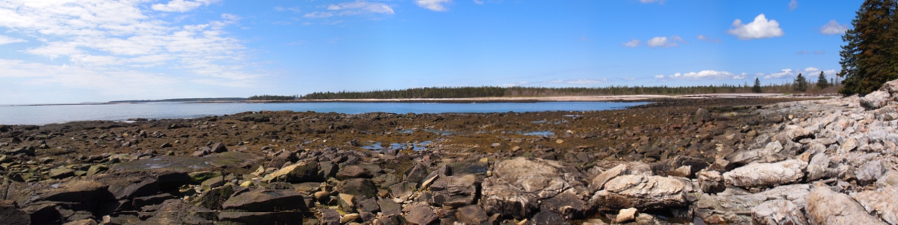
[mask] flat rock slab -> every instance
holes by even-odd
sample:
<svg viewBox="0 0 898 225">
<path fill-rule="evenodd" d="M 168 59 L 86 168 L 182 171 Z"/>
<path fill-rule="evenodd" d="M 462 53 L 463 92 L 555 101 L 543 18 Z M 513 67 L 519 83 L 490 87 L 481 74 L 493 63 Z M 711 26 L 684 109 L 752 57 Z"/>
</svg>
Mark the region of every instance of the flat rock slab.
<svg viewBox="0 0 898 225">
<path fill-rule="evenodd" d="M 682 181 L 676 178 L 656 176 L 636 175 L 624 175 L 615 178 L 607 182 L 604 186 L 605 189 L 595 193 L 590 202 L 602 209 L 613 209 L 636 208 L 642 210 L 684 206 L 688 203 L 686 199 L 686 184 Z"/>
<path fill-rule="evenodd" d="M 787 160 L 782 162 L 772 163 L 754 163 L 743 166 L 723 174 L 726 183 L 738 187 L 760 187 L 771 186 L 794 183 L 801 181 L 804 176 L 803 170 L 807 167 L 807 163 L 799 160 Z"/>
<path fill-rule="evenodd" d="M 281 181 L 295 183 L 315 181 L 320 180 L 319 173 L 319 166 L 317 162 L 303 161 L 292 165 L 286 166 L 272 173 L 265 176 L 261 179 L 262 182 L 266 182 Z"/>
<path fill-rule="evenodd" d="M 850 194 L 850 196 L 862 205 L 867 212 L 876 214 L 882 219 L 890 224 L 898 224 L 898 205 L 898 187 L 891 186 L 887 186 L 877 190 L 864 191 Z"/>
<path fill-rule="evenodd" d="M 293 210 L 308 211 L 303 196 L 294 190 L 286 190 L 282 189 L 278 190 L 273 190 L 257 189 L 252 191 L 242 193 L 236 196 L 230 198 L 221 205 L 225 209 L 232 209 L 243 210 L 253 212 L 270 212 L 284 210 Z"/>
<path fill-rule="evenodd" d="M 295 225 L 303 224 L 303 212 L 221 212 L 218 216 L 218 220 L 247 224 L 272 224 Z"/>
<path fill-rule="evenodd" d="M 760 204 L 753 208 L 751 212 L 752 212 L 753 223 L 761 225 L 776 225 L 783 224 L 802 225 L 806 225 L 807 221 L 804 215 L 803 210 L 790 201 L 786 200 L 772 200 Z"/>
<path fill-rule="evenodd" d="M 847 195 L 830 190 L 828 187 L 817 187 L 812 190 L 807 199 L 807 216 L 810 223 L 815 224 L 831 225 L 842 224 L 865 224 L 869 225 L 880 224 L 885 224 L 875 217 L 868 214 L 864 208 Z"/>
<path fill-rule="evenodd" d="M 136 172 L 160 170 L 164 170 L 182 172 L 192 172 L 206 170 L 213 168 L 224 167 L 242 167 L 264 158 L 253 154 L 238 152 L 223 152 L 225 153 L 214 154 L 204 157 L 174 156 L 160 156 L 152 158 L 120 163 L 114 165 L 110 170 L 118 172 Z"/>
</svg>

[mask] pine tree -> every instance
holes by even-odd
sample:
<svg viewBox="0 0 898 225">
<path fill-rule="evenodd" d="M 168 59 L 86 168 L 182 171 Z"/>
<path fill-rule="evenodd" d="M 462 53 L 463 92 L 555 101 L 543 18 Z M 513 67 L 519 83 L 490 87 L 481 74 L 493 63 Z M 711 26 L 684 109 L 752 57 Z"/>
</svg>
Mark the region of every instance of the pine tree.
<svg viewBox="0 0 898 225">
<path fill-rule="evenodd" d="M 762 91 L 759 79 L 757 77 L 754 83 L 754 86 L 751 88 L 752 92 L 757 93 L 761 93 Z"/>
<path fill-rule="evenodd" d="M 825 77 L 825 75 L 823 71 L 821 71 L 818 78 L 817 85 L 821 89 L 829 87 L 830 85 L 828 81 Z"/>
<path fill-rule="evenodd" d="M 898 78 L 898 44 L 896 44 L 896 35 L 898 35 L 898 15 L 896 15 L 896 0 L 865 0 L 852 23 L 853 28 L 848 30 L 842 37 L 846 45 L 842 46 L 840 64 L 842 68 L 838 75 L 843 78 L 842 82 L 843 86 L 838 92 L 844 95 L 865 94 L 877 89 L 887 81 Z"/>
<path fill-rule="evenodd" d="M 799 92 L 806 92 L 808 87 L 808 82 L 806 78 L 805 78 L 800 72 L 793 83 L 793 90 Z"/>
</svg>

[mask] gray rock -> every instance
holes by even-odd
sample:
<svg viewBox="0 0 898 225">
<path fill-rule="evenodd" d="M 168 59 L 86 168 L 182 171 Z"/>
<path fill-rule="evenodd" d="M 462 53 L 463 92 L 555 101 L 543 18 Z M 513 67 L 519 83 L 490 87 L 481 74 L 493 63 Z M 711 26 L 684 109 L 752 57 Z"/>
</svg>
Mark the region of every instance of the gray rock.
<svg viewBox="0 0 898 225">
<path fill-rule="evenodd" d="M 638 174 L 653 175 L 651 168 L 648 164 L 637 162 L 631 162 L 627 163 L 621 164 L 601 173 L 597 176 L 592 179 L 589 185 L 590 190 L 594 192 L 602 189 L 605 183 L 613 178 L 621 175 Z"/>
<path fill-rule="evenodd" d="M 869 183 L 875 181 L 883 175 L 884 169 L 880 160 L 871 160 L 873 161 L 868 161 L 860 166 L 855 170 L 855 174 L 857 178 L 857 180 L 863 183 Z"/>
<path fill-rule="evenodd" d="M 17 225 L 27 225 L 31 224 L 31 220 L 28 213 L 26 213 L 18 208 L 16 202 L 9 200 L 0 200 L 0 221 L 3 221 L 4 224 Z"/>
<path fill-rule="evenodd" d="M 144 224 L 212 224 L 211 220 L 215 219 L 217 213 L 211 210 L 186 204 L 180 199 L 170 199 L 162 203 L 153 216 L 147 219 Z"/>
<path fill-rule="evenodd" d="M 436 195 L 441 195 L 445 200 L 442 206 L 459 207 L 474 203 L 480 184 L 478 181 L 477 176 L 472 174 L 466 174 L 468 175 L 454 176 L 449 176 L 438 179 L 429 189 Z"/>
<path fill-rule="evenodd" d="M 369 198 L 373 198 L 377 192 L 377 190 L 373 182 L 371 179 L 361 178 L 355 178 L 346 180 L 339 183 L 337 187 L 337 191 L 341 193 L 349 194 L 359 196 L 364 196 Z"/>
<path fill-rule="evenodd" d="M 808 177 L 807 181 L 811 181 L 833 176 L 834 174 L 828 173 L 828 169 L 830 162 L 830 158 L 825 154 L 821 152 L 813 155 L 807 167 Z"/>
<path fill-rule="evenodd" d="M 723 174 L 725 182 L 728 184 L 740 187 L 757 187 L 770 186 L 794 183 L 800 181 L 805 176 L 803 171 L 806 167 L 808 163 L 798 160 L 788 160 L 776 163 L 754 163 L 743 166 Z"/>
<path fill-rule="evenodd" d="M 860 99 L 860 105 L 868 110 L 873 110 L 881 108 L 885 106 L 889 103 L 890 94 L 885 91 L 875 91 L 868 94 Z"/>
<path fill-rule="evenodd" d="M 205 208 L 217 210 L 222 208 L 222 204 L 235 192 L 233 185 L 225 185 L 225 186 L 214 188 L 208 191 L 203 192 L 201 195 L 192 201 L 192 204 Z"/>
<path fill-rule="evenodd" d="M 693 123 L 707 122 L 711 120 L 712 119 L 711 114 L 709 111 L 703 108 L 699 108 L 693 117 Z"/>
<path fill-rule="evenodd" d="M 838 153 L 847 153 L 852 151 L 858 148 L 858 141 L 854 138 L 847 138 L 846 140 L 841 143 L 838 149 Z"/>
<path fill-rule="evenodd" d="M 272 173 L 265 176 L 261 179 L 262 182 L 266 182 L 281 181 L 295 183 L 305 182 L 316 181 L 320 180 L 319 173 L 318 163 L 313 161 L 301 161 L 294 164 L 286 166 Z"/>
<path fill-rule="evenodd" d="M 765 225 L 802 225 L 807 224 L 807 221 L 802 210 L 791 201 L 785 200 L 770 200 L 753 207 L 751 211 L 754 224 Z"/>
<path fill-rule="evenodd" d="M 61 179 L 72 176 L 74 175 L 74 171 L 68 168 L 62 167 L 61 168 L 57 168 L 53 169 L 50 170 L 48 175 L 52 178 L 57 179 Z"/>
<path fill-rule="evenodd" d="M 686 184 L 679 179 L 668 177 L 637 175 L 625 175 L 614 178 L 605 184 L 605 189 L 597 192 L 593 196 L 590 200 L 591 203 L 597 206 L 601 209 L 612 209 L 635 208 L 642 210 L 685 206 L 688 202 L 686 199 Z"/>
<path fill-rule="evenodd" d="M 480 206 L 476 205 L 470 205 L 468 206 L 462 207 L 457 210 L 455 214 L 456 219 L 460 222 L 466 224 L 487 224 L 489 219 L 489 218 L 485 212 Z"/>
<path fill-rule="evenodd" d="M 575 168 L 565 166 L 555 161 L 539 159 L 530 159 L 520 157 L 495 163 L 492 169 L 492 176 L 485 179 L 482 185 L 483 207 L 489 213 L 497 213 L 505 217 L 525 218 L 537 209 L 539 200 L 553 197 L 570 189 L 576 190 L 579 196 L 585 196 L 585 187 L 582 182 L 582 174 Z"/>
<path fill-rule="evenodd" d="M 240 224 L 273 224 L 296 225 L 303 224 L 303 212 L 222 212 L 218 214 L 218 219 L 221 221 L 225 221 Z"/>
<path fill-rule="evenodd" d="M 632 221 L 634 221 L 636 218 L 637 209 L 635 208 L 629 208 L 625 209 L 621 209 L 618 214 L 613 221 L 613 222 L 618 223 L 624 223 Z"/>
<path fill-rule="evenodd" d="M 546 210 L 542 210 L 537 213 L 524 224 L 529 225 L 537 225 L 550 224 L 557 225 L 570 224 L 569 222 L 565 221 L 563 217 L 559 214 L 551 211 Z"/>
<path fill-rule="evenodd" d="M 415 184 L 419 184 L 426 178 L 428 174 L 427 169 L 423 164 L 417 163 L 414 167 L 406 172 L 405 176 L 405 180 L 406 182 L 410 182 Z"/>
<path fill-rule="evenodd" d="M 400 215 L 401 213 L 402 207 L 398 204 L 389 199 L 381 199 L 377 201 L 379 207 L 384 216 Z"/>
<path fill-rule="evenodd" d="M 359 212 L 372 212 L 370 213 L 379 212 L 380 208 L 378 204 L 376 199 L 372 198 L 369 198 L 359 197 L 356 204 Z"/>
<path fill-rule="evenodd" d="M 889 171 L 885 173 L 878 179 L 876 183 L 878 187 L 893 186 L 898 186 L 898 171 L 893 170 L 889 170 Z"/>
<path fill-rule="evenodd" d="M 890 224 L 898 224 L 898 206 L 895 205 L 898 203 L 898 187 L 888 186 L 875 190 L 871 190 L 854 193 L 851 193 L 850 196 L 863 206 L 866 211 L 871 214 L 878 215 L 881 219 Z"/>
<path fill-rule="evenodd" d="M 321 215 L 321 224 L 324 225 L 340 225 L 341 216 L 340 213 L 335 210 L 331 209 L 320 209 L 319 212 Z"/>
<path fill-rule="evenodd" d="M 717 193 L 725 190 L 725 183 L 722 176 L 721 176 L 720 172 L 716 171 L 701 171 L 696 174 L 697 176 L 697 180 L 699 184 L 701 190 L 705 193 Z"/>
<path fill-rule="evenodd" d="M 341 169 L 336 175 L 337 180 L 338 179 L 343 180 L 354 178 L 372 178 L 373 176 L 372 172 L 363 167 L 356 165 L 351 165 Z"/>
<path fill-rule="evenodd" d="M 421 205 L 413 206 L 405 216 L 406 220 L 412 224 L 424 225 L 429 224 L 437 220 L 438 217 L 429 206 Z"/>
<path fill-rule="evenodd" d="M 795 184 L 789 185 L 779 186 L 760 193 L 750 193 L 744 190 L 732 187 L 713 195 L 705 193 L 694 203 L 696 216 L 701 217 L 702 219 L 711 223 L 722 223 L 747 224 L 752 223 L 752 218 L 744 215 L 763 202 L 771 200 L 787 200 L 792 202 L 799 208 L 805 208 L 807 195 L 810 191 L 810 186 L 807 184 Z"/>
<path fill-rule="evenodd" d="M 262 188 L 242 193 L 230 198 L 222 204 L 222 209 L 235 209 L 253 212 L 272 212 L 280 210 L 293 210 L 308 211 L 308 210 L 303 197 L 300 193 L 293 190 L 267 190 Z"/>
<path fill-rule="evenodd" d="M 791 141 L 795 141 L 796 142 L 800 140 L 800 139 L 809 138 L 813 138 L 814 134 L 811 132 L 799 126 L 787 126 L 786 130 L 784 131 L 787 136 Z"/>
<path fill-rule="evenodd" d="M 807 198 L 807 215 L 808 221 L 812 224 L 875 224 L 885 224 L 878 219 L 868 214 L 864 208 L 847 195 L 835 192 L 824 186 L 820 186 L 813 189 Z"/>
</svg>

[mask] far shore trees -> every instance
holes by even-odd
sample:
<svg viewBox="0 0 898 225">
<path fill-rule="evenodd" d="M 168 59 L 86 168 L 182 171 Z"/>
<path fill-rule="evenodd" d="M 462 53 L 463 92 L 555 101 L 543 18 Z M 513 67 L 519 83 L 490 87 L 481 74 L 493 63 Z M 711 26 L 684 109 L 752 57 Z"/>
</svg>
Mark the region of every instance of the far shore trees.
<svg viewBox="0 0 898 225">
<path fill-rule="evenodd" d="M 821 89 L 826 88 L 831 86 L 828 81 L 825 77 L 825 75 L 823 71 L 821 71 L 819 75 L 817 83 L 817 87 Z"/>
<path fill-rule="evenodd" d="M 800 72 L 793 83 L 793 90 L 799 92 L 806 92 L 808 88 L 808 82 L 806 78 L 805 78 Z"/>
<path fill-rule="evenodd" d="M 762 91 L 761 85 L 759 79 L 756 77 L 754 84 L 754 86 L 752 88 L 752 92 L 757 93 L 761 93 Z"/>
</svg>

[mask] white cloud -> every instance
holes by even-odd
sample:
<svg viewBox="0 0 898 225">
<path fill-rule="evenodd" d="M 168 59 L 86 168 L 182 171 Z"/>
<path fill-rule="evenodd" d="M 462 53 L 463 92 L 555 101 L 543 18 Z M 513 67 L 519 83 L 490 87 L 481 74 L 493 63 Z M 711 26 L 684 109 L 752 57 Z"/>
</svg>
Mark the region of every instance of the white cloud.
<svg viewBox="0 0 898 225">
<path fill-rule="evenodd" d="M 236 15 L 225 13 L 221 15 L 221 19 L 222 18 L 229 21 L 236 21 L 242 19 L 241 17 Z"/>
<path fill-rule="evenodd" d="M 0 35 L 0 45 L 15 43 L 27 42 L 27 41 L 22 39 L 9 37 L 8 36 Z"/>
<path fill-rule="evenodd" d="M 764 79 L 778 79 L 785 78 L 792 79 L 800 73 L 807 77 L 817 76 L 822 70 L 826 76 L 835 76 L 837 71 L 833 69 L 827 70 L 823 70 L 816 67 L 808 67 L 803 70 L 784 69 L 778 72 L 769 74 L 760 74 L 757 76 L 763 76 Z"/>
<path fill-rule="evenodd" d="M 185 12 L 190 11 L 204 5 L 208 5 L 216 2 L 219 0 L 198 0 L 194 1 L 184 0 L 173 0 L 165 4 L 155 4 L 151 7 L 153 10 L 169 12 Z"/>
<path fill-rule="evenodd" d="M 840 35 L 846 32 L 850 28 L 847 24 L 843 25 L 839 24 L 836 20 L 830 20 L 829 22 L 820 28 L 820 33 L 828 35 Z"/>
<path fill-rule="evenodd" d="M 327 7 L 328 10 L 332 10 L 341 11 L 341 15 L 351 15 L 365 13 L 392 14 L 394 14 L 394 10 L 389 6 L 385 4 L 381 3 L 375 3 L 363 1 L 355 1 L 357 2 L 334 4 L 332 4 Z"/>
<path fill-rule="evenodd" d="M 640 41 L 636 39 L 634 39 L 630 41 L 622 44 L 623 46 L 628 47 L 637 47 L 640 43 Z"/>
<path fill-rule="evenodd" d="M 777 21 L 773 20 L 767 20 L 764 14 L 759 14 L 752 22 L 744 25 L 740 19 L 736 19 L 732 24 L 733 28 L 727 31 L 730 34 L 737 36 L 741 40 L 746 40 L 766 38 L 778 37 L 784 34 Z"/>
<path fill-rule="evenodd" d="M 295 13 L 298 13 L 302 10 L 298 7 L 288 7 L 276 6 L 275 9 L 277 11 L 291 11 Z"/>
<path fill-rule="evenodd" d="M 485 3 L 481 0 L 474 0 L 472 1 L 476 4 L 483 4 Z"/>
<path fill-rule="evenodd" d="M 681 37 L 677 36 L 672 36 L 670 37 L 655 37 L 647 41 L 646 44 L 651 47 L 675 47 L 679 45 L 679 43 L 686 43 Z"/>
<path fill-rule="evenodd" d="M 448 10 L 443 4 L 453 3 L 452 2 L 452 0 L 415 0 L 416 4 L 421 7 L 431 10 L 436 11 L 444 11 Z"/>
<path fill-rule="evenodd" d="M 640 2 L 645 4 L 649 3 L 653 3 L 658 2 L 656 3 L 662 4 L 666 1 L 664 0 L 639 0 Z"/>
<path fill-rule="evenodd" d="M 334 16 L 334 14 L 330 12 L 311 12 L 313 13 L 308 13 L 303 16 L 303 17 L 310 18 L 325 18 Z"/>
<path fill-rule="evenodd" d="M 728 79 L 745 79 L 745 73 L 737 75 L 730 72 L 725 71 L 707 70 L 703 70 L 698 72 L 680 73 L 676 73 L 672 75 L 665 77 L 671 79 L 688 79 L 692 80 L 709 79 L 719 80 Z M 664 75 L 658 75 L 654 78 L 661 79 L 665 79 Z"/>
<path fill-rule="evenodd" d="M 721 41 L 719 39 L 704 35 L 697 35 L 697 37 L 696 38 L 702 41 L 714 43 L 720 43 Z"/>
<path fill-rule="evenodd" d="M 790 10 L 795 10 L 799 5 L 800 4 L 796 1 L 798 0 L 791 0 L 789 4 L 788 5 Z"/>
</svg>

